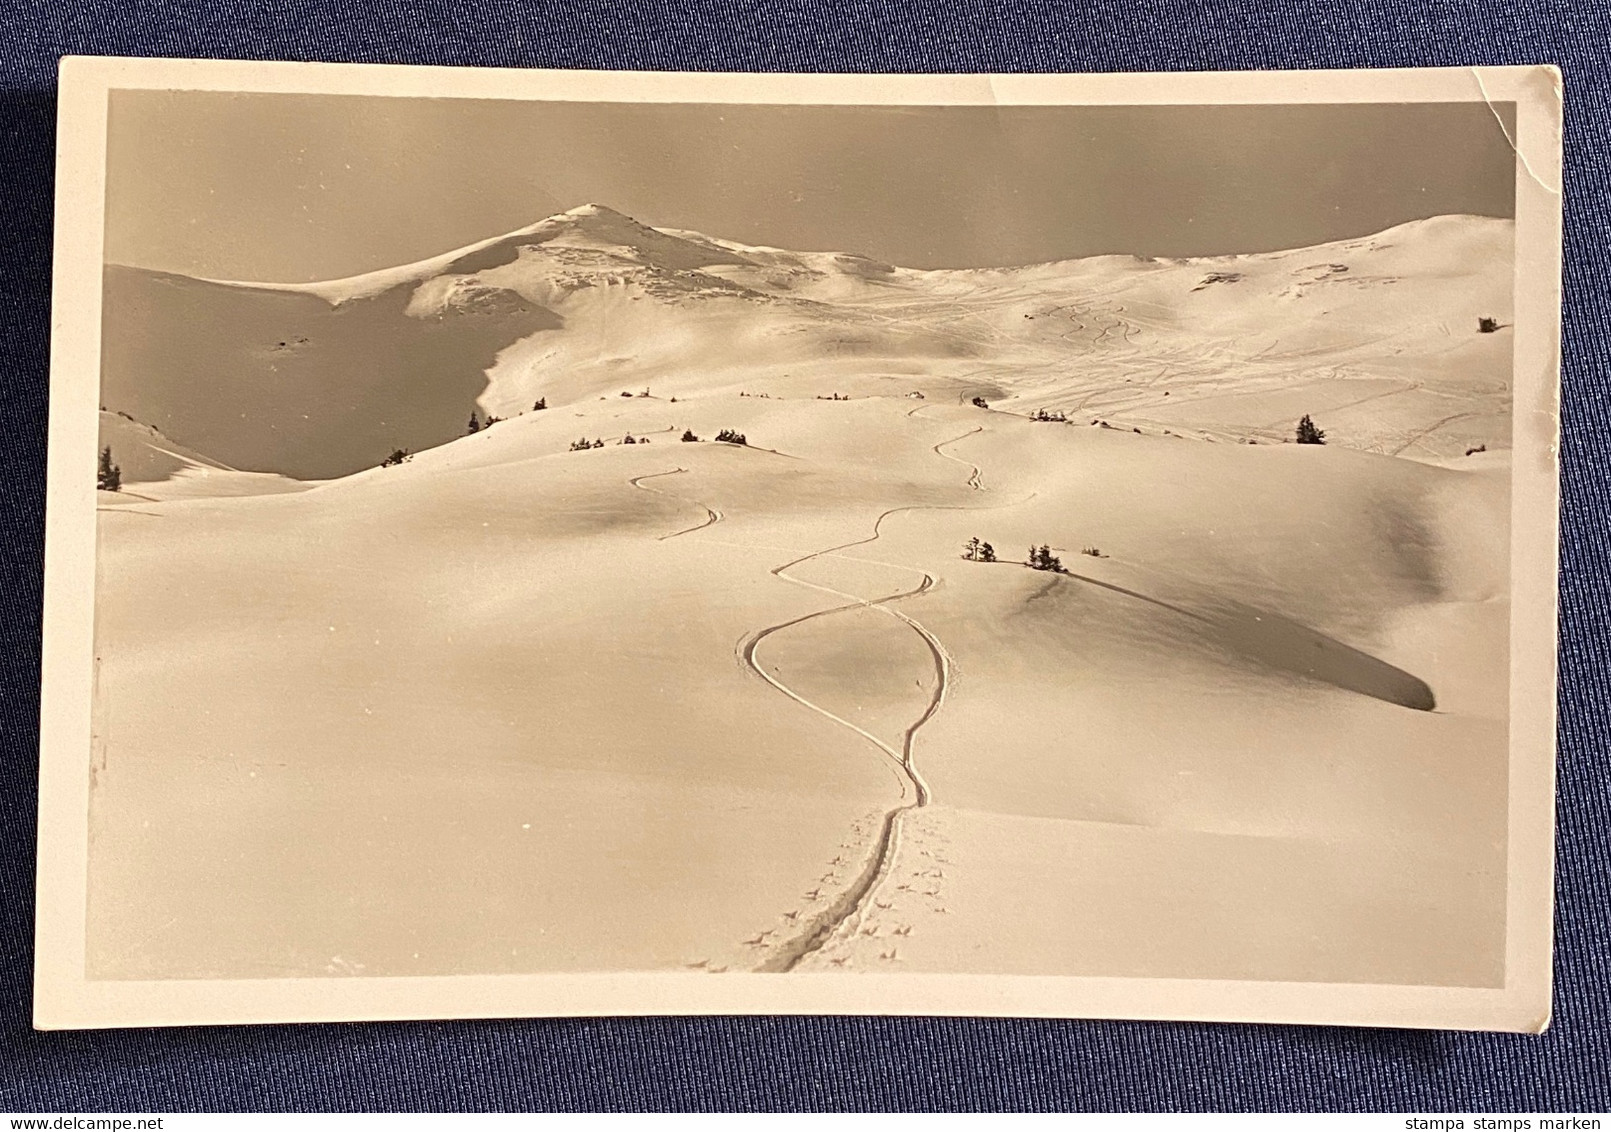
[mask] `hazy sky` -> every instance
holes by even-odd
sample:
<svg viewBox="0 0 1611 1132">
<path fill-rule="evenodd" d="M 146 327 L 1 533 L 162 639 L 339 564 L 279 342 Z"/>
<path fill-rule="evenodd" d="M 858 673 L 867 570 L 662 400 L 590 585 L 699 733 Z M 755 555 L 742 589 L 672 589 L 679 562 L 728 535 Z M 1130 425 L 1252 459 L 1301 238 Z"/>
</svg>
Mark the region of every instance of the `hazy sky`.
<svg viewBox="0 0 1611 1132">
<path fill-rule="evenodd" d="M 1514 214 L 1514 157 L 1493 111 L 1484 103 L 1231 107 L 836 107 L 559 103 L 124 91 L 112 94 L 108 155 L 107 260 L 219 278 L 296 282 L 333 278 L 425 258 L 590 201 L 610 205 L 650 225 L 688 228 L 739 241 L 800 249 L 853 251 L 909 267 L 953 267 L 1020 264 L 1112 252 L 1173 256 L 1273 250 L 1374 232 L 1403 221 L 1443 213 Z"/>
</svg>

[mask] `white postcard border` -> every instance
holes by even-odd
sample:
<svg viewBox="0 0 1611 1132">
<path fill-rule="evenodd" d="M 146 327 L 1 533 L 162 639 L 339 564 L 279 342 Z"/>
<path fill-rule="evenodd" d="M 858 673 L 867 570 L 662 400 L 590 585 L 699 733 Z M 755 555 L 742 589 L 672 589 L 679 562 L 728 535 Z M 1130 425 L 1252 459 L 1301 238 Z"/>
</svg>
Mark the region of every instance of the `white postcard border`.
<svg viewBox="0 0 1611 1132">
<path fill-rule="evenodd" d="M 70 57 L 61 66 L 49 433 L 34 1020 L 39 1028 L 378 1019 L 749 1013 L 1030 1016 L 1283 1022 L 1541 1031 L 1549 1019 L 1553 887 L 1560 266 L 1560 72 L 1545 66 L 1416 70 L 1064 75 L 822 75 L 564 71 Z M 95 489 L 87 473 L 96 455 L 108 91 L 134 88 L 337 94 L 400 97 L 849 104 L 1212 104 L 1476 101 L 1517 102 L 1516 305 L 1512 558 L 1512 689 L 1506 982 L 1502 989 L 1171 979 L 958 975 L 636 973 L 266 980 L 95 981 L 85 978 L 89 765 L 96 740 L 92 724 Z"/>
</svg>

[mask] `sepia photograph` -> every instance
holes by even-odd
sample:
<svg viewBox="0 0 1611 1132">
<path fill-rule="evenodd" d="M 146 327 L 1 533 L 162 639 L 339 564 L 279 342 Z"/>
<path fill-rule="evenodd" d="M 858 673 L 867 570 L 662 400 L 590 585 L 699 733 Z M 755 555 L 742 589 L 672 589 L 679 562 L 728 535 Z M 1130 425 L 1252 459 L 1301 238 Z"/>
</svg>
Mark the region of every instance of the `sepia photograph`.
<svg viewBox="0 0 1611 1132">
<path fill-rule="evenodd" d="M 1547 68 L 1174 76 L 824 76 L 656 75 L 78 59 L 64 65 L 51 430 L 37 1024 L 45 1027 L 345 1018 L 741 1012 L 1048 1014 L 1543 1029 L 1549 1018 L 1560 170 L 1558 76 Z"/>
</svg>

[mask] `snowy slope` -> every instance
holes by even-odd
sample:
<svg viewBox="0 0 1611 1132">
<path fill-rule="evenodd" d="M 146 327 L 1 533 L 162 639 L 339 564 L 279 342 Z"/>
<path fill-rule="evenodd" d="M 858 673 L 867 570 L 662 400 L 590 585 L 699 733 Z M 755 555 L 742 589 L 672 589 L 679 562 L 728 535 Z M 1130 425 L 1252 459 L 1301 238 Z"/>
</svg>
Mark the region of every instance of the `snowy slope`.
<svg viewBox="0 0 1611 1132">
<path fill-rule="evenodd" d="M 1509 454 L 1492 452 L 1443 467 L 1334 447 L 1212 445 L 892 396 L 835 402 L 726 394 L 689 399 L 608 397 L 505 421 L 389 468 L 375 468 L 289 496 L 173 500 L 104 510 L 97 626 L 106 743 L 96 788 L 90 963 L 106 977 L 678 969 L 1020 972 L 1490 983 L 1503 972 Z M 930 804 L 908 811 L 882 871 L 879 831 L 916 794 L 897 757 L 907 743 Z M 1027 570 L 1026 546 L 1054 546 L 1069 575 Z M 986 566 L 958 555 L 970 536 L 991 540 L 1003 560 Z M 797 953 L 820 916 L 835 929 L 820 948 Z M 745 432 L 748 448 L 709 442 L 722 427 Z M 603 449 L 570 451 L 580 434 L 606 440 Z"/>
<path fill-rule="evenodd" d="M 676 970 L 1029 973 L 1498 985 L 1504 975 L 1509 601 L 1508 328 L 1480 334 L 1479 316 L 1509 322 L 1509 223 L 1444 217 L 1322 248 L 1196 262 L 1101 258 L 1010 269 L 920 272 L 835 254 L 743 247 L 586 208 L 438 260 L 332 284 L 272 288 L 109 269 L 108 407 L 161 425 L 102 415 L 128 487 L 101 497 L 88 970 L 106 978 Z M 277 494 L 240 491 L 224 463 L 335 477 Z M 1326 446 L 1280 444 L 1303 412 L 1331 434 Z M 1061 555 L 1067 574 L 1029 570 L 1023 559 L 1040 543 Z M 991 541 L 999 562 L 963 559 L 968 538 Z M 465 437 L 470 410 L 509 418 Z M 402 465 L 375 467 L 394 446 L 416 450 Z M 1068 424 L 1031 421 L 1039 407 L 1064 410 Z"/>
<path fill-rule="evenodd" d="M 319 479 L 368 467 L 397 446 L 419 451 L 461 435 L 470 411 L 511 417 L 543 397 L 551 407 L 648 388 L 670 397 L 742 389 L 781 397 L 912 392 L 951 401 L 981 395 L 1021 412 L 1052 408 L 1125 427 L 1226 441 L 1281 440 L 1303 413 L 1315 415 L 1335 443 L 1392 454 L 1437 457 L 1508 446 L 1510 332 L 1478 333 L 1480 316 L 1510 322 L 1511 222 L 1459 216 L 1414 222 L 1368 238 L 1295 251 L 1191 261 L 1145 261 L 1123 256 L 991 270 L 915 271 L 845 254 L 743 246 L 697 233 L 655 229 L 591 204 L 489 241 L 414 264 L 329 283 L 286 285 L 207 281 L 113 265 L 107 269 L 103 400 L 229 465 Z"/>
<path fill-rule="evenodd" d="M 102 492 L 103 505 L 198 496 L 229 496 L 267 494 L 301 490 L 308 485 L 277 474 L 238 471 L 176 443 L 155 428 L 137 421 L 127 415 L 103 410 L 99 416 L 100 445 L 111 450 L 113 461 L 120 471 L 122 490 L 117 496 Z"/>
</svg>

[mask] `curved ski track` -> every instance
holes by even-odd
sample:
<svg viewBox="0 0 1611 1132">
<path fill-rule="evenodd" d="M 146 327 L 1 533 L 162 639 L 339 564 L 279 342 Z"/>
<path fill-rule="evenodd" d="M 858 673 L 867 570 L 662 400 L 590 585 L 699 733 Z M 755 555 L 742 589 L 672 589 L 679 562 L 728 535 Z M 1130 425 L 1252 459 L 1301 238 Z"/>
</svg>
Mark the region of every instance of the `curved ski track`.
<svg viewBox="0 0 1611 1132">
<path fill-rule="evenodd" d="M 846 557 L 841 552 L 879 540 L 884 522 L 893 515 L 920 510 L 975 510 L 948 505 L 911 505 L 888 509 L 877 516 L 870 535 L 805 554 L 768 570 L 779 579 L 842 599 L 843 603 L 758 630 L 745 639 L 738 650 L 743 663 L 783 695 L 867 740 L 895 765 L 902 779 L 902 798 L 912 797 L 887 811 L 865 864 L 855 880 L 793 936 L 781 944 L 755 970 L 762 972 L 787 972 L 830 941 L 846 922 L 859 917 L 867 900 L 889 872 L 898 853 L 903 815 L 930 803 L 932 792 L 914 757 L 915 734 L 934 717 L 944 703 L 950 685 L 952 659 L 943 642 L 919 622 L 890 604 L 928 591 L 936 584 L 933 575 L 915 568 L 867 559 L 852 559 L 920 574 L 922 580 L 913 588 L 869 599 L 791 575 L 789 569 L 819 558 Z M 938 680 L 921 714 L 903 731 L 899 748 L 801 694 L 767 671 L 758 658 L 759 647 L 768 637 L 802 623 L 859 608 L 875 609 L 902 622 L 922 639 L 933 660 Z M 645 485 L 642 481 L 687 472 L 680 467 L 631 478 L 631 486 L 705 508 L 707 519 L 698 525 L 657 537 L 661 541 L 710 527 L 725 518 L 721 510 Z M 937 455 L 970 468 L 968 487 L 983 491 L 981 468 L 943 451 L 945 447 L 985 430 L 981 426 L 930 447 Z M 909 417 L 930 406 L 914 407 Z"/>
<path fill-rule="evenodd" d="M 659 489 L 646 486 L 640 481 L 653 478 L 686 473 L 686 468 L 678 467 L 668 471 L 648 474 L 632 478 L 628 481 L 633 487 L 704 508 L 707 516 L 705 521 L 690 527 L 665 535 L 657 536 L 657 541 L 663 541 L 709 527 L 723 520 L 724 516 L 722 512 L 705 505 Z"/>
<path fill-rule="evenodd" d="M 911 505 L 886 510 L 876 517 L 871 535 L 804 555 L 769 570 L 775 577 L 846 599 L 847 603 L 762 629 L 747 640 L 740 653 L 749 667 L 783 694 L 867 739 L 898 766 L 913 791 L 913 799 L 886 812 L 878 836 L 858 877 L 822 911 L 755 969 L 761 972 L 787 972 L 830 941 L 843 925 L 860 916 L 866 903 L 890 871 L 899 849 L 903 817 L 910 811 L 927 806 L 933 794 L 913 755 L 916 734 L 942 707 L 950 685 L 952 659 L 943 642 L 919 622 L 889 603 L 929 591 L 936 581 L 925 571 L 918 587 L 876 599 L 866 599 L 788 574 L 789 569 L 816 558 L 838 556 L 841 551 L 875 542 L 881 535 L 883 522 L 894 514 L 913 511 L 970 509 L 944 505 Z M 901 621 L 922 638 L 934 661 L 937 677 L 935 689 L 920 716 L 904 730 L 899 751 L 868 731 L 807 699 L 768 672 L 756 656 L 760 644 L 769 636 L 799 623 L 856 608 L 872 608 Z M 943 452 L 944 447 L 984 430 L 978 426 L 961 435 L 932 446 L 937 455 L 970 467 L 969 487 L 982 489 L 979 467 Z M 878 563 L 896 569 L 914 569 L 887 563 Z M 910 417 L 926 406 L 921 406 L 906 415 Z"/>
</svg>

